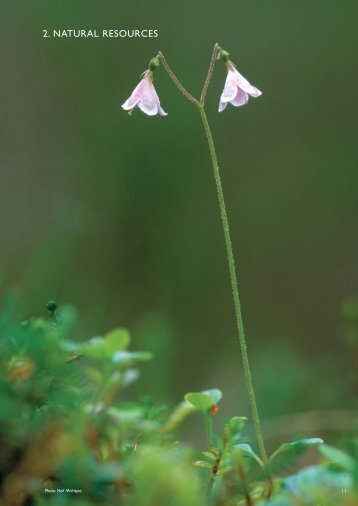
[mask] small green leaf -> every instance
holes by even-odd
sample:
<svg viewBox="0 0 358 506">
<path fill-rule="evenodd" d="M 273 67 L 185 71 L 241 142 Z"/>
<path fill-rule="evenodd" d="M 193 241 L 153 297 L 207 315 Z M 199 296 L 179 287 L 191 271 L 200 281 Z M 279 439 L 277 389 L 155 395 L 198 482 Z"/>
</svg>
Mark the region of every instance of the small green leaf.
<svg viewBox="0 0 358 506">
<path fill-rule="evenodd" d="M 341 450 L 326 444 L 323 444 L 319 449 L 321 454 L 330 462 L 334 463 L 341 468 L 349 472 L 353 472 L 355 466 L 355 462 L 353 458 L 349 455 Z"/>
<path fill-rule="evenodd" d="M 262 461 L 256 453 L 255 453 L 250 445 L 245 443 L 241 443 L 234 446 L 234 449 L 241 451 L 245 457 L 251 458 L 260 464 L 260 466 L 264 466 Z"/>
<path fill-rule="evenodd" d="M 233 417 L 226 423 L 224 429 L 223 433 L 223 437 L 226 439 L 226 443 L 230 445 L 234 444 L 239 442 L 241 437 L 241 433 L 247 420 L 247 417 Z"/>
<path fill-rule="evenodd" d="M 131 352 L 123 350 L 117 352 L 112 356 L 112 360 L 115 364 L 123 366 L 131 366 L 131 365 L 141 361 L 147 361 L 152 359 L 152 354 L 149 352 Z"/>
<path fill-rule="evenodd" d="M 221 390 L 216 389 L 212 389 L 210 390 L 206 390 L 199 393 L 187 393 L 185 396 L 185 400 L 191 404 L 199 411 L 205 413 L 210 409 L 213 404 L 217 404 L 220 400 L 222 396 Z"/>
<path fill-rule="evenodd" d="M 217 460 L 217 455 L 216 457 L 213 453 L 204 451 L 205 452 L 202 452 L 203 455 L 209 459 L 215 461 Z"/>
<path fill-rule="evenodd" d="M 271 456 L 269 460 L 272 468 L 273 472 L 277 472 L 278 470 L 282 469 L 291 463 L 294 459 L 298 457 L 303 453 L 309 448 L 315 446 L 323 444 L 323 440 L 319 438 L 306 438 L 308 439 L 303 439 L 281 445 Z"/>
<path fill-rule="evenodd" d="M 194 406 L 197 410 L 202 412 L 206 412 L 209 410 L 213 403 L 211 398 L 207 395 L 202 393 L 187 393 L 184 398 L 188 402 Z"/>
<path fill-rule="evenodd" d="M 68 341 L 63 341 L 62 346 L 65 351 L 76 352 L 92 359 L 109 359 L 117 353 L 125 350 L 128 346 L 130 342 L 130 336 L 127 330 L 122 328 L 118 328 L 107 333 L 105 337 L 94 337 L 87 342 L 79 343 Z"/>
<path fill-rule="evenodd" d="M 323 440 L 319 438 L 310 438 L 306 439 L 297 440 L 293 442 L 289 443 L 284 443 L 271 455 L 270 460 L 274 460 L 278 456 L 283 453 L 304 450 L 311 446 L 315 446 L 323 444 Z"/>
<path fill-rule="evenodd" d="M 106 351 L 111 355 L 119 351 L 123 350 L 127 348 L 130 342 L 130 337 L 129 333 L 126 329 L 122 328 L 116 328 L 111 331 L 105 335 L 105 339 L 104 344 Z"/>
<path fill-rule="evenodd" d="M 211 469 L 212 467 L 212 465 L 211 464 L 204 461 L 196 461 L 195 463 L 194 461 L 194 466 L 199 467 Z"/>
</svg>

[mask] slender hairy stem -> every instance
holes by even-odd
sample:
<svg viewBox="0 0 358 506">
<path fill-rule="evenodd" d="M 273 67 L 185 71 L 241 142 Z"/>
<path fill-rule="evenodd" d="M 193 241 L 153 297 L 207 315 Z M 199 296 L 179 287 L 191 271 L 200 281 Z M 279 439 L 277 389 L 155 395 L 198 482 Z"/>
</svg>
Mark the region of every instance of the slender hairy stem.
<svg viewBox="0 0 358 506">
<path fill-rule="evenodd" d="M 242 356 L 245 379 L 257 438 L 261 454 L 264 464 L 268 469 L 268 460 L 264 444 L 256 401 L 252 380 L 248 356 L 239 296 L 237 279 L 232 245 L 229 226 L 226 209 L 222 185 L 214 143 L 210 128 L 204 108 L 200 107 L 199 109 L 206 134 L 213 166 L 217 192 L 226 245 L 232 292 L 238 332 Z"/>
<path fill-rule="evenodd" d="M 208 73 L 203 87 L 200 99 L 200 104 L 204 106 L 207 91 L 214 69 L 218 52 L 220 49 L 219 45 L 216 43 L 214 47 L 210 64 L 208 71 Z"/>
<path fill-rule="evenodd" d="M 208 448 L 210 449 L 213 445 L 213 436 L 212 419 L 211 415 L 209 412 L 204 414 L 204 420 L 207 438 Z"/>
<path fill-rule="evenodd" d="M 200 101 L 196 100 L 181 84 L 172 71 L 167 63 L 163 54 L 159 52 L 157 57 L 161 60 L 165 69 L 177 87 L 189 101 L 196 105 L 200 113 L 208 141 L 213 168 L 224 234 L 228 261 L 230 278 L 239 339 L 245 378 L 248 395 L 252 413 L 255 430 L 262 459 L 268 476 L 269 486 L 268 496 L 270 496 L 272 489 L 272 479 L 270 467 L 265 448 L 257 406 L 252 380 L 242 316 L 234 258 L 229 226 L 217 157 L 213 139 L 210 128 L 204 108 L 205 95 L 213 72 L 217 51 L 221 48 L 216 44 L 214 48 L 213 54 L 208 73 L 204 86 Z M 210 427 L 207 426 L 209 438 Z"/>
<path fill-rule="evenodd" d="M 159 52 L 157 56 L 161 61 L 165 69 L 172 80 L 177 87 L 186 98 L 195 105 L 198 106 L 200 105 L 198 100 L 193 97 L 184 87 L 180 82 L 172 71 L 167 62 L 162 52 Z"/>
</svg>

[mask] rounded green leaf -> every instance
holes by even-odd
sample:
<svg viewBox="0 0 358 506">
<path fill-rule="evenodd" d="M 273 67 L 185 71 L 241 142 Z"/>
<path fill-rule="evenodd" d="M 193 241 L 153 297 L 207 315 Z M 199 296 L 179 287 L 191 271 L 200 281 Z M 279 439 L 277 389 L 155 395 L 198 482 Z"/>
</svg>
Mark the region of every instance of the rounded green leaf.
<svg viewBox="0 0 358 506">
<path fill-rule="evenodd" d="M 105 341 L 104 343 L 106 351 L 111 355 L 119 351 L 123 350 L 127 348 L 130 342 L 130 335 L 126 328 L 115 328 L 105 335 Z"/>
<path fill-rule="evenodd" d="M 187 393 L 184 398 L 188 402 L 194 406 L 197 410 L 202 412 L 206 412 L 209 410 L 213 403 L 211 398 L 207 395 L 202 393 Z"/>
<path fill-rule="evenodd" d="M 185 400 L 191 404 L 199 411 L 205 413 L 210 409 L 213 404 L 217 404 L 220 400 L 222 396 L 221 390 L 216 389 L 212 389 L 196 393 L 187 393 L 185 396 Z"/>
</svg>

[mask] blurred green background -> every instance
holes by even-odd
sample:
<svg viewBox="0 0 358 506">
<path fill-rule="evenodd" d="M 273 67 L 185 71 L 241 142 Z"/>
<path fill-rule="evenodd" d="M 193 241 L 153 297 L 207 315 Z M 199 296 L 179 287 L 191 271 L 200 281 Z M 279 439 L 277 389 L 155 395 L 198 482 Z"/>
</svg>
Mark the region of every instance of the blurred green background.
<svg viewBox="0 0 358 506">
<path fill-rule="evenodd" d="M 351 409 L 354 397 L 354 373 L 350 359 L 357 349 L 357 310 L 354 300 L 345 304 L 345 316 L 341 316 L 342 303 L 358 295 L 357 247 L 358 183 L 356 140 L 357 69 L 354 51 L 358 44 L 356 0 L 244 1 L 188 1 L 62 0 L 1 1 L 1 132 L 0 235 L 1 288 L 4 294 L 10 289 L 22 297 L 22 316 L 41 313 L 48 298 L 77 306 L 81 317 L 80 333 L 94 335 L 119 325 L 130 328 L 135 346 L 155 351 L 157 360 L 146 369 L 140 391 L 155 393 L 160 400 L 180 400 L 185 391 L 213 387 L 224 389 L 224 413 L 249 415 L 237 342 L 224 244 L 208 150 L 199 115 L 174 87 L 162 68 L 155 74 L 156 87 L 168 116 L 150 118 L 136 110 L 130 118 L 121 108 L 151 58 L 161 49 L 178 76 L 194 95 L 199 95 L 215 41 L 228 50 L 241 71 L 264 95 L 243 108 L 216 112 L 226 73 L 219 62 L 208 94 L 207 109 L 216 142 L 231 226 L 250 355 L 262 414 L 265 418 L 303 411 L 327 410 L 345 425 L 337 410 Z M 159 29 L 158 39 L 43 39 L 41 30 L 64 29 Z M 327 418 L 317 415 L 316 426 L 328 425 Z"/>
</svg>

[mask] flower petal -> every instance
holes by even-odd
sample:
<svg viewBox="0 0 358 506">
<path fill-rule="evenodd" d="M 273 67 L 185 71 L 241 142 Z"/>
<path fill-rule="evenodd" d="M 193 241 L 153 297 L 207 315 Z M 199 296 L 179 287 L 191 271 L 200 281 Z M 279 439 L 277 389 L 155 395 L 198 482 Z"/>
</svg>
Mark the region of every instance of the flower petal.
<svg viewBox="0 0 358 506">
<path fill-rule="evenodd" d="M 152 74 L 150 71 L 146 71 L 143 78 L 134 90 L 132 94 L 126 101 L 122 106 L 122 108 L 131 112 L 133 108 L 137 105 L 143 112 L 150 116 L 155 116 L 153 115 L 159 114 L 163 116 L 167 115 L 160 105 L 160 101 L 153 84 L 152 79 Z"/>
<path fill-rule="evenodd" d="M 227 106 L 227 102 L 224 102 L 220 101 L 218 111 L 221 112 L 224 110 L 225 110 L 226 106 Z"/>
<path fill-rule="evenodd" d="M 138 104 L 138 107 L 145 113 L 151 116 L 159 113 L 159 99 L 154 88 L 153 84 L 149 78 L 147 78 L 144 85 L 141 99 Z"/>
<path fill-rule="evenodd" d="M 231 102 L 231 104 L 234 106 L 241 106 L 245 105 L 248 101 L 249 97 L 247 93 L 239 88 L 238 87 L 236 96 Z"/>
<path fill-rule="evenodd" d="M 234 99 L 237 93 L 237 87 L 236 76 L 233 70 L 229 69 L 228 72 L 225 84 L 224 89 L 220 98 L 220 102 L 229 102 Z"/>
<path fill-rule="evenodd" d="M 122 108 L 125 110 L 130 110 L 134 108 L 138 103 L 141 98 L 142 94 L 143 87 L 145 86 L 145 79 L 142 79 L 140 82 L 133 91 L 130 97 L 122 104 Z"/>
<path fill-rule="evenodd" d="M 262 92 L 255 87 L 250 84 L 249 81 L 240 74 L 237 69 L 233 67 L 232 70 L 235 76 L 235 80 L 237 84 L 237 86 L 250 95 L 250 96 L 255 97 L 262 95 Z"/>
<path fill-rule="evenodd" d="M 159 115 L 164 116 L 168 115 L 167 114 L 162 108 L 160 104 L 160 100 L 158 95 L 156 91 L 152 81 L 149 82 L 149 87 L 150 93 L 156 101 L 158 107 L 158 111 Z"/>
<path fill-rule="evenodd" d="M 158 114 L 158 107 L 157 103 L 147 98 L 143 98 L 145 99 L 140 100 L 138 104 L 138 107 L 145 113 L 150 116 L 152 116 Z"/>
</svg>

